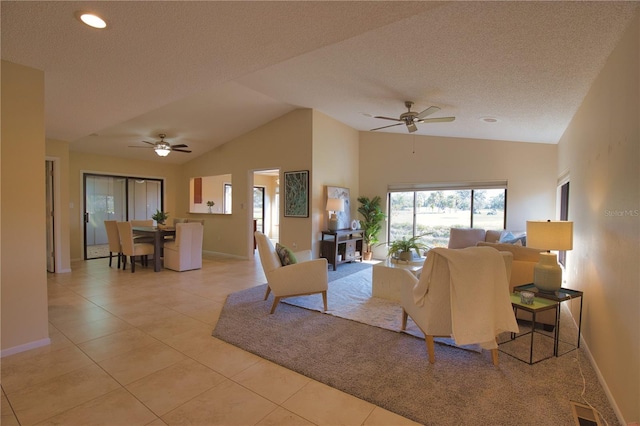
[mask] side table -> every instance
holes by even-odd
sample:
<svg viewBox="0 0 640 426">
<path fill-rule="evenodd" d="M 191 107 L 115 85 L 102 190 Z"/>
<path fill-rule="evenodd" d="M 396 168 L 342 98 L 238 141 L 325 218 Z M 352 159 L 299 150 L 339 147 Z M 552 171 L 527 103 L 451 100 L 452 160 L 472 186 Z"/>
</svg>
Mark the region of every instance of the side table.
<svg viewBox="0 0 640 426">
<path fill-rule="evenodd" d="M 535 297 L 551 300 L 560 303 L 571 300 L 576 298 L 580 298 L 580 304 L 577 341 L 576 345 L 568 343 L 574 347 L 561 354 L 559 352 L 558 343 L 556 343 L 555 356 L 563 355 L 580 347 L 581 326 L 583 303 L 583 293 L 584 292 L 567 288 L 560 288 L 560 290 L 554 293 L 543 292 L 537 289 L 533 283 L 530 283 L 514 287 L 514 292 L 518 293 L 522 291 L 528 291 L 534 293 Z M 557 340 L 560 340 L 559 334 L 560 332 L 560 307 L 558 307 L 556 322 L 556 332 L 558 336 Z"/>
<path fill-rule="evenodd" d="M 322 231 L 322 238 L 320 248 L 320 257 L 327 259 L 329 265 L 332 265 L 334 272 L 339 264 L 347 262 L 352 262 L 358 260 L 362 262 L 363 242 L 364 231 L 360 229 L 355 230 L 345 229 L 346 230 L 326 231 Z"/>
<path fill-rule="evenodd" d="M 538 297 L 534 297 L 533 304 L 529 305 L 521 303 L 520 294 L 513 292 L 510 296 L 514 314 L 520 309 L 532 313 L 532 319 L 531 330 L 522 334 L 510 333 L 511 339 L 504 342 L 500 342 L 499 345 L 503 345 L 530 334 L 529 357 L 528 361 L 522 359 L 511 353 L 502 350 L 500 351 L 530 365 L 557 355 L 558 331 L 559 303 L 555 301 Z M 556 310 L 556 325 L 553 337 L 543 333 L 537 332 L 535 328 L 536 322 L 536 315 L 541 312 L 552 309 Z M 533 362 L 534 336 L 536 333 L 554 340 L 553 353 L 546 357 Z"/>
</svg>

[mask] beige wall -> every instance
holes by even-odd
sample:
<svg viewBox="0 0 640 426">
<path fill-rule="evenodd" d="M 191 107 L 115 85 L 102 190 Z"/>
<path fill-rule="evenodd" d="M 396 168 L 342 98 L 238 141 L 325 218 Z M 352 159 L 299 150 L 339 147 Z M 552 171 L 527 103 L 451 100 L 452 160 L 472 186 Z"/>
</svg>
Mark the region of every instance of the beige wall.
<svg viewBox="0 0 640 426">
<path fill-rule="evenodd" d="M 631 27 L 612 54 L 584 100 L 559 144 L 559 172 L 569 172 L 570 186 L 569 218 L 574 221 L 574 249 L 567 254 L 568 286 L 585 292 L 582 333 L 595 362 L 625 422 L 640 422 L 640 321 L 638 315 L 640 304 L 640 270 L 638 264 L 640 257 L 640 106 L 639 66 L 640 46 L 639 18 L 637 16 Z"/>
<path fill-rule="evenodd" d="M 313 222 L 310 237 L 312 241 L 314 256 L 319 256 L 319 249 L 322 230 L 328 229 L 328 213 L 326 209 L 326 186 L 338 186 L 350 189 L 351 218 L 357 218 L 357 199 L 359 191 L 359 136 L 357 131 L 318 111 L 313 112 L 313 162 L 311 194 L 313 209 Z"/>
<path fill-rule="evenodd" d="M 54 203 L 55 217 L 54 222 L 55 234 L 54 232 L 56 259 L 55 273 L 71 272 L 70 241 L 69 176 L 69 150 L 67 142 L 47 139 L 45 147 L 47 159 L 54 162 Z"/>
<path fill-rule="evenodd" d="M 170 219 L 174 217 L 184 217 L 188 208 L 188 204 L 177 209 L 176 204 L 176 190 L 180 166 L 159 162 L 134 160 L 122 158 L 89 154 L 78 152 L 70 152 L 69 171 L 69 206 L 70 228 L 71 259 L 75 260 L 83 258 L 83 221 L 82 176 L 83 172 L 87 172 L 165 179 L 164 210 L 170 213 Z M 188 181 L 184 190 L 189 193 Z"/>
<path fill-rule="evenodd" d="M 282 173 L 288 171 L 311 170 L 312 164 L 311 142 L 312 110 L 300 109 L 291 112 L 227 143 L 183 165 L 178 186 L 177 204 L 184 210 L 188 206 L 189 180 L 193 177 L 231 173 L 232 177 L 233 193 L 232 207 L 233 215 L 212 215 L 205 218 L 203 250 L 211 252 L 224 253 L 245 258 L 253 255 L 252 215 L 253 172 L 257 170 L 280 169 L 280 183 L 284 182 Z M 283 217 L 282 204 L 284 199 L 281 194 L 280 207 L 280 241 L 287 246 L 301 250 L 310 248 L 309 230 L 311 229 L 311 218 L 295 218 Z"/>
<path fill-rule="evenodd" d="M 507 230 L 526 230 L 526 220 L 555 219 L 555 191 L 557 176 L 557 146 L 553 145 L 486 140 L 450 138 L 369 132 L 360 132 L 360 194 L 370 197 L 379 196 L 385 201 L 388 184 L 413 183 L 466 182 L 508 180 L 507 205 Z M 376 257 L 385 256 L 384 246 L 373 251 Z M 386 241 L 386 221 L 379 240 Z"/>
<path fill-rule="evenodd" d="M 1 182 L 0 232 L 1 274 L 1 344 L 2 356 L 48 344 L 48 322 L 46 265 L 45 184 L 44 74 L 40 71 L 2 60 L 1 71 L 1 135 L 0 158 Z"/>
</svg>

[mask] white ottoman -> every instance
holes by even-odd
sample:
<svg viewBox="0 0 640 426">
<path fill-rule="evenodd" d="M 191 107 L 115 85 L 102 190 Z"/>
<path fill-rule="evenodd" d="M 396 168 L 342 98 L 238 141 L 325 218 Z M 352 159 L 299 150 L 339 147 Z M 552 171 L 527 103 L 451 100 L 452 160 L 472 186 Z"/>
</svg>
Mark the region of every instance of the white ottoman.
<svg viewBox="0 0 640 426">
<path fill-rule="evenodd" d="M 387 259 L 383 262 L 373 265 L 372 276 L 372 296 L 400 302 L 400 281 L 398 281 L 397 276 L 393 271 L 395 269 L 404 269 L 409 271 L 418 278 L 421 273 L 424 261 L 418 262 L 398 262 Z"/>
</svg>

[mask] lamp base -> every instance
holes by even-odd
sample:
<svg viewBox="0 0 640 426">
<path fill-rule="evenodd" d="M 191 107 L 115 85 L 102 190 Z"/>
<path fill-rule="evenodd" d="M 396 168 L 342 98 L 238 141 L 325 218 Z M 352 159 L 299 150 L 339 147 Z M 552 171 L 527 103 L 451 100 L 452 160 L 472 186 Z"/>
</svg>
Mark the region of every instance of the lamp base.
<svg viewBox="0 0 640 426">
<path fill-rule="evenodd" d="M 328 228 L 329 230 L 334 231 L 338 230 L 338 221 L 337 216 L 336 214 L 332 214 L 329 220 L 328 224 Z"/>
<path fill-rule="evenodd" d="M 539 263 L 534 266 L 534 284 L 536 288 L 542 292 L 549 293 L 554 293 L 560 290 L 562 282 L 562 270 L 557 261 L 557 255 L 554 253 L 541 253 Z"/>
</svg>

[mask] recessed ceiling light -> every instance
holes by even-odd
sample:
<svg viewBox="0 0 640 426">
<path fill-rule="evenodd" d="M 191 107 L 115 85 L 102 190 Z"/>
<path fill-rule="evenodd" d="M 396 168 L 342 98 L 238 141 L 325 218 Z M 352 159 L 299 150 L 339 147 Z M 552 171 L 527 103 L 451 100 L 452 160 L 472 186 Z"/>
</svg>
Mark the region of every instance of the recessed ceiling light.
<svg viewBox="0 0 640 426">
<path fill-rule="evenodd" d="M 498 122 L 498 119 L 493 117 L 481 117 L 480 120 L 485 122 L 488 123 L 493 123 Z"/>
<path fill-rule="evenodd" d="M 106 28 L 107 25 L 105 21 L 97 15 L 92 13 L 84 12 L 76 12 L 76 16 L 79 20 L 87 25 L 97 29 L 101 29 Z"/>
</svg>

